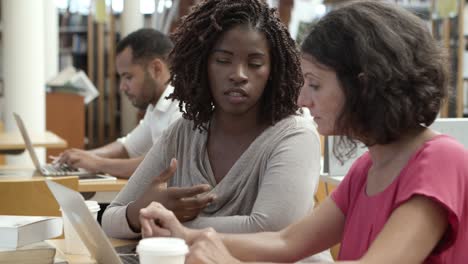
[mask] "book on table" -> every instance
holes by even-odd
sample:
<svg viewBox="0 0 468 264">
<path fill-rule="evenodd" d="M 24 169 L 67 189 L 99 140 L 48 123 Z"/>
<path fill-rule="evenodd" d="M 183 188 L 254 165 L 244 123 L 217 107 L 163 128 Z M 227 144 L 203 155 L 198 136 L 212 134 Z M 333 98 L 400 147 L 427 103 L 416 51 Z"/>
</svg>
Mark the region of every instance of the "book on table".
<svg viewBox="0 0 468 264">
<path fill-rule="evenodd" d="M 56 237 L 61 235 L 63 230 L 63 222 L 61 217 L 52 217 L 30 216 L 22 216 L 0 215 L 0 249 L 14 249 L 33 243 Z"/>
<path fill-rule="evenodd" d="M 52 246 L 44 241 L 33 243 L 22 247 L 16 248 L 12 248 L 8 249 L 0 248 L 0 264 L 9 264 L 13 263 L 18 264 L 50 264 L 55 263 L 54 259 L 56 251 L 55 247 Z"/>
</svg>

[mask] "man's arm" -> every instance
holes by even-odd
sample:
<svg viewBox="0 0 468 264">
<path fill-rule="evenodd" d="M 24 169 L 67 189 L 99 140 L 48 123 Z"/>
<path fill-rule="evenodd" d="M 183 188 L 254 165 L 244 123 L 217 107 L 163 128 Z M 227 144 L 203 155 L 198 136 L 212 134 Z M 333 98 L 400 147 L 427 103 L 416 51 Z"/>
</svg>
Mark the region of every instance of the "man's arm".
<svg viewBox="0 0 468 264">
<path fill-rule="evenodd" d="M 133 158 L 127 159 L 123 159 L 101 158 L 98 162 L 97 171 L 105 173 L 121 178 L 129 178 L 134 172 L 144 158 L 144 156 Z"/>
<path fill-rule="evenodd" d="M 100 157 L 106 158 L 119 159 L 125 159 L 129 158 L 129 156 L 127 151 L 123 144 L 117 141 L 116 141 L 101 147 L 87 151 L 89 152 Z"/>
<path fill-rule="evenodd" d="M 77 149 L 70 149 L 60 154 L 59 158 L 57 162 L 63 164 L 67 164 L 76 168 L 81 168 L 94 173 L 105 173 L 122 178 L 129 178 L 139 165 L 144 158 L 144 156 L 129 159 L 126 151 L 122 144 L 115 142 L 100 148 L 89 151 Z M 121 157 L 123 158 L 116 158 Z"/>
</svg>

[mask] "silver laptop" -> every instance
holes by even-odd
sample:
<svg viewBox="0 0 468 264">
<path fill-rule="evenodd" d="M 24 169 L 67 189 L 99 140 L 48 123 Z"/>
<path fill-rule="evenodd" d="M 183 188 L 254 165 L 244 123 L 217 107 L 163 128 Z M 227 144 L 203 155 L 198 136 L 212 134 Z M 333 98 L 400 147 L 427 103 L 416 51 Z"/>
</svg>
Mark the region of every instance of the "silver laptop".
<svg viewBox="0 0 468 264">
<path fill-rule="evenodd" d="M 124 264 L 139 263 L 138 257 L 135 253 L 129 254 L 118 254 L 101 228 L 88 209 L 81 194 L 62 185 L 54 182 L 50 180 L 46 180 L 46 183 L 56 200 L 83 242 L 97 263 L 104 264 Z"/>
<path fill-rule="evenodd" d="M 40 164 L 30 138 L 23 121 L 19 115 L 15 113 L 13 113 L 16 122 L 24 141 L 27 150 L 37 171 L 39 171 L 42 175 L 47 176 L 64 176 L 66 175 L 79 176 L 80 180 L 115 180 L 116 178 L 112 176 L 100 175 L 94 174 L 82 169 L 77 169 L 72 167 L 65 164 L 48 164 L 42 165 Z"/>
<path fill-rule="evenodd" d="M 346 175 L 354 161 L 368 150 L 362 143 L 358 144 L 356 153 L 348 160 L 342 163 L 333 155 L 333 144 L 337 137 L 332 136 L 328 136 L 326 142 L 324 157 L 324 172 L 333 177 L 341 177 Z M 452 137 L 463 145 L 468 149 L 468 118 L 437 118 L 430 127 L 430 128 L 440 133 L 448 135 Z"/>
</svg>

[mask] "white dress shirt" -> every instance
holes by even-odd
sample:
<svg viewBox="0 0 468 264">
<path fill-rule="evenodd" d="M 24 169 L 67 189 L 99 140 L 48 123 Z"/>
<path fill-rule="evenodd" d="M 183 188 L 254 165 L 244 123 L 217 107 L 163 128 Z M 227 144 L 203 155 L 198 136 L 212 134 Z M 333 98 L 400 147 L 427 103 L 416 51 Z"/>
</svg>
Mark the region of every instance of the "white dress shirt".
<svg viewBox="0 0 468 264">
<path fill-rule="evenodd" d="M 165 98 L 173 92 L 174 88 L 169 85 L 159 99 L 155 106 L 151 104 L 147 107 L 145 115 L 136 128 L 135 128 L 126 136 L 118 139 L 118 142 L 122 143 L 127 151 L 130 158 L 138 157 L 146 154 L 162 133 L 171 123 L 180 118 L 182 114 L 179 110 L 179 101 Z"/>
</svg>

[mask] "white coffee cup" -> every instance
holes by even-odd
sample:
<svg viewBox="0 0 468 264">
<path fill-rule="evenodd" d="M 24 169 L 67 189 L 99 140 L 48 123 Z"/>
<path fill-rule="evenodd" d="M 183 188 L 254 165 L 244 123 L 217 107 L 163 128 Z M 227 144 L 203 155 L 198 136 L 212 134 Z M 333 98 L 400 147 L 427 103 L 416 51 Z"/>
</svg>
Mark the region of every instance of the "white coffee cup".
<svg viewBox="0 0 468 264">
<path fill-rule="evenodd" d="M 62 215 L 64 228 L 65 242 L 65 253 L 69 254 L 80 255 L 86 255 L 90 256 L 91 255 L 74 228 L 71 224 L 67 216 L 62 211 Z M 96 221 L 97 221 L 97 215 L 100 210 L 100 207 L 97 201 L 91 201 L 87 200 L 85 202 L 88 208 Z"/>
<path fill-rule="evenodd" d="M 188 247 L 184 240 L 179 238 L 158 237 L 156 238 L 146 238 L 141 240 L 138 245 L 136 250 L 139 256 L 140 264 L 153 264 L 157 263 L 172 264 L 184 264 L 186 255 L 189 251 Z"/>
</svg>

